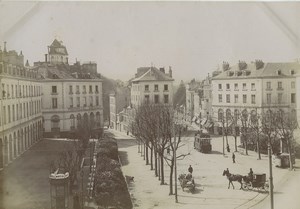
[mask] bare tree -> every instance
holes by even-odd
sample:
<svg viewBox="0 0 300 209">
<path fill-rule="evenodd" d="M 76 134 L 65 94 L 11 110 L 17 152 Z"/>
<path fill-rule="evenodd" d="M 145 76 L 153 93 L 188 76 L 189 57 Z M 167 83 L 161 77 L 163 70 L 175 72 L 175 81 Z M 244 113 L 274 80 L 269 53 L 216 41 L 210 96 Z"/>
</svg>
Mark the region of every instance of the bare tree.
<svg viewBox="0 0 300 209">
<path fill-rule="evenodd" d="M 242 136 L 242 140 L 245 150 L 245 154 L 248 155 L 248 145 L 249 129 L 249 115 L 246 109 L 244 109 L 241 113 L 241 118 L 240 118 L 242 126 L 241 127 Z"/>
<path fill-rule="evenodd" d="M 261 155 L 260 146 L 261 148 L 260 142 L 260 138 L 263 132 L 262 128 L 261 127 L 261 117 L 258 115 L 257 110 L 253 110 L 250 115 L 249 120 L 249 127 L 251 132 L 255 138 L 256 144 L 256 148 L 258 155 L 258 159 L 261 160 Z"/>
<path fill-rule="evenodd" d="M 279 135 L 281 139 L 287 146 L 289 157 L 290 170 L 294 169 L 293 168 L 292 152 L 292 148 L 294 145 L 294 131 L 298 126 L 297 120 L 296 119 L 296 115 L 291 112 L 287 112 L 286 114 L 283 110 L 278 110 L 276 114 L 276 127 Z"/>
</svg>

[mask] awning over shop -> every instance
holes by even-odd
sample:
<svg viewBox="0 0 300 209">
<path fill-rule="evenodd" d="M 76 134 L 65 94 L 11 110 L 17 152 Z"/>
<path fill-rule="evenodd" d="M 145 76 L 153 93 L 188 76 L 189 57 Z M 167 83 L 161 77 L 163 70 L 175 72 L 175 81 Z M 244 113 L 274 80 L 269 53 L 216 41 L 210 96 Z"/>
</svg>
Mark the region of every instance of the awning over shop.
<svg viewBox="0 0 300 209">
<path fill-rule="evenodd" d="M 207 128 L 211 128 L 212 127 L 214 123 L 212 122 L 209 122 L 205 123 L 204 127 Z"/>
<path fill-rule="evenodd" d="M 216 125 L 214 126 L 223 127 L 222 122 L 216 121 L 218 122 L 213 123 Z"/>
<path fill-rule="evenodd" d="M 207 121 L 207 119 L 205 117 L 203 120 L 202 118 L 201 125 L 203 126 Z"/>
</svg>

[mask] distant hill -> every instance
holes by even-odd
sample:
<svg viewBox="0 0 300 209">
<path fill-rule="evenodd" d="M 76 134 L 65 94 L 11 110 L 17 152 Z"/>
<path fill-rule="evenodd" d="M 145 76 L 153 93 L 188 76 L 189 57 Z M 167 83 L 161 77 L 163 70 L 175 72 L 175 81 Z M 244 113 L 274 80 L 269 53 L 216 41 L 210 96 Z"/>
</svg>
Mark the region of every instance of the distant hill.
<svg viewBox="0 0 300 209">
<path fill-rule="evenodd" d="M 182 81 L 178 87 L 174 86 L 174 89 L 175 93 L 173 99 L 173 104 L 174 106 L 179 105 L 179 106 L 181 105 L 185 105 L 186 97 L 186 90 L 185 86 L 183 82 Z"/>
</svg>

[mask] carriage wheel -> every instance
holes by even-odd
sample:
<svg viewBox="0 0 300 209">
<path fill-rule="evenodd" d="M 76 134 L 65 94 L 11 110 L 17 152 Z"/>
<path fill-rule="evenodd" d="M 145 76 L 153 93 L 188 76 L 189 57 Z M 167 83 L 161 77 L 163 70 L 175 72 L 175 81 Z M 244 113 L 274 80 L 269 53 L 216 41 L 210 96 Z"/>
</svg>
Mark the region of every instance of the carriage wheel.
<svg viewBox="0 0 300 209">
<path fill-rule="evenodd" d="M 247 183 L 243 183 L 242 185 L 242 189 L 246 191 L 249 189 L 248 186 L 248 184 Z"/>
<path fill-rule="evenodd" d="M 269 190 L 269 183 L 267 182 L 265 182 L 264 187 L 265 191 L 268 192 Z"/>
</svg>

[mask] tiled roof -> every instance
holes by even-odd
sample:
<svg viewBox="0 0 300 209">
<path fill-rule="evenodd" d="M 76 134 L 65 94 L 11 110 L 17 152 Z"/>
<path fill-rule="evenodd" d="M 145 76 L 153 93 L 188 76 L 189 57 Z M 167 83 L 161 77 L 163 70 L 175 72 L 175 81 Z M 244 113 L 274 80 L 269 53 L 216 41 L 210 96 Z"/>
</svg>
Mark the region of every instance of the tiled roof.
<svg viewBox="0 0 300 209">
<path fill-rule="evenodd" d="M 52 43 L 49 48 L 50 50 L 49 49 L 49 54 L 55 54 L 68 55 L 68 53 L 66 47 L 60 42 L 56 39 L 52 42 Z M 62 49 L 62 51 L 61 51 L 57 49 Z"/>
<path fill-rule="evenodd" d="M 132 80 L 132 82 L 145 81 L 171 81 L 175 80 L 173 79 L 169 76 L 157 69 L 158 68 L 152 67 L 142 67 L 144 68 L 139 68 L 139 73 L 138 73 L 136 78 Z M 139 75 L 140 74 L 142 75 Z"/>
<path fill-rule="evenodd" d="M 221 73 L 215 77 L 211 78 L 214 80 L 223 79 L 227 79 L 248 78 L 254 78 L 275 77 L 288 77 L 293 75 L 292 72 L 293 70 L 295 74 L 300 74 L 300 63 L 295 62 L 291 62 L 289 63 L 264 63 L 263 67 L 259 69 L 256 69 L 256 67 L 255 63 L 247 63 L 247 67 L 243 70 L 241 70 L 240 71 L 238 63 L 237 65 L 230 66 L 228 70 Z"/>
</svg>

